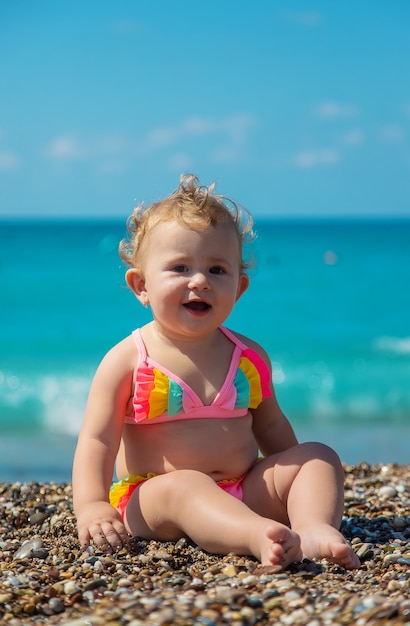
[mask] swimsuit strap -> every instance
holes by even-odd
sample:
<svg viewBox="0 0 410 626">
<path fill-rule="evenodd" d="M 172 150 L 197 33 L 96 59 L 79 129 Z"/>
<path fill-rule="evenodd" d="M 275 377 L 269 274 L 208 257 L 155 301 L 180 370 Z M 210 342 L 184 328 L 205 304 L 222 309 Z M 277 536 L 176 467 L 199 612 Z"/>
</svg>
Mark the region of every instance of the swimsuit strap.
<svg viewBox="0 0 410 626">
<path fill-rule="evenodd" d="M 132 333 L 132 336 L 137 347 L 140 357 L 140 361 L 144 361 L 147 357 L 147 352 L 146 347 L 141 335 L 140 328 L 136 328 Z M 225 336 L 229 339 L 236 345 L 243 350 L 250 348 L 240 340 L 234 333 L 224 326 L 220 326 L 219 328 Z"/>
<path fill-rule="evenodd" d="M 145 345 L 140 332 L 139 328 L 132 332 L 132 336 L 136 345 L 138 353 L 138 365 L 146 360 L 147 356 L 146 346 Z"/>
<path fill-rule="evenodd" d="M 248 346 L 244 343 L 231 331 L 227 328 L 223 326 L 218 327 L 228 339 L 229 339 L 242 350 L 248 350 L 250 346 Z"/>
<path fill-rule="evenodd" d="M 145 362 L 148 356 L 146 347 L 141 335 L 140 328 L 136 328 L 132 333 L 132 336 L 136 345 L 138 352 L 138 364 Z M 237 337 L 234 333 L 224 326 L 220 326 L 219 328 L 224 335 L 242 351 L 249 350 L 249 346 L 248 346 Z"/>
</svg>

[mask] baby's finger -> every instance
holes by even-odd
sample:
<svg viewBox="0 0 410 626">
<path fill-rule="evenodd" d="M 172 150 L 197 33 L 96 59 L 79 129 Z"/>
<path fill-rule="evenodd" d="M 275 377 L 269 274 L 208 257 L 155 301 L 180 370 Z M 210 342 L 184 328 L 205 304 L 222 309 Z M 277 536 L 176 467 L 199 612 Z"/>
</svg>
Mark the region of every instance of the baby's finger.
<svg viewBox="0 0 410 626">
<path fill-rule="evenodd" d="M 79 530 L 78 528 L 78 536 L 80 544 L 82 550 L 86 550 L 90 544 L 90 534 L 88 530 L 89 529 L 84 529 L 80 528 Z"/>
<path fill-rule="evenodd" d="M 104 523 L 101 528 L 110 547 L 114 549 L 119 549 L 123 547 L 124 541 L 122 535 L 119 531 L 120 530 L 115 527 L 115 523 L 111 524 L 112 523 Z"/>
<path fill-rule="evenodd" d="M 93 541 L 100 549 L 107 550 L 110 546 L 105 534 L 100 525 L 97 524 L 90 528 L 90 533 Z"/>
<path fill-rule="evenodd" d="M 118 522 L 114 521 L 113 526 L 121 540 L 121 541 L 124 546 L 128 546 L 129 545 L 130 537 L 122 522 Z"/>
</svg>

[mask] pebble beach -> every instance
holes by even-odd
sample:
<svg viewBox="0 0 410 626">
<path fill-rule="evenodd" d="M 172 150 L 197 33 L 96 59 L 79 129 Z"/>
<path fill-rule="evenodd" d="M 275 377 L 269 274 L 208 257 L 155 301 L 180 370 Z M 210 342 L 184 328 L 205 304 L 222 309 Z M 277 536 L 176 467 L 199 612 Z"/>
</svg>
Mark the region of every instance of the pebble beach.
<svg viewBox="0 0 410 626">
<path fill-rule="evenodd" d="M 410 465 L 370 465 L 363 463 L 354 466 L 345 465 L 345 512 L 341 531 L 350 540 L 362 563 L 360 570 L 348 571 L 330 563 L 305 560 L 280 572 L 261 566 L 254 559 L 233 554 L 223 557 L 205 552 L 187 540 L 163 543 L 133 539 L 129 548 L 113 554 L 104 554 L 91 547 L 83 553 L 77 543 L 71 484 L 61 483 L 0 483 L 0 623 L 9 626 L 60 624 L 67 626 L 138 626 L 147 625 L 214 626 L 231 623 L 238 626 L 272 624 L 317 626 L 338 624 L 349 625 L 410 624 Z"/>
</svg>

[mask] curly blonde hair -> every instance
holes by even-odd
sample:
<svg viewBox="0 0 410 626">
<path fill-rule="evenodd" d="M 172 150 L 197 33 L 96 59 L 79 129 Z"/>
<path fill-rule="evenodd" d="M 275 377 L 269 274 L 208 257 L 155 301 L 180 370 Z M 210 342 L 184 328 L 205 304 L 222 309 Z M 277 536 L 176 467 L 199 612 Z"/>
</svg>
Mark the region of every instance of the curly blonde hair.
<svg viewBox="0 0 410 626">
<path fill-rule="evenodd" d="M 141 267 L 141 252 L 142 244 L 147 234 L 161 221 L 176 221 L 197 228 L 204 228 L 221 224 L 227 224 L 232 226 L 237 234 L 241 251 L 241 271 L 251 267 L 250 259 L 244 260 L 244 246 L 254 240 L 253 220 L 249 212 L 229 198 L 214 193 L 215 182 L 208 186 L 202 185 L 194 174 L 181 175 L 178 188 L 167 197 L 148 206 L 143 203 L 137 206 L 127 221 L 128 236 L 121 241 L 119 247 L 119 255 L 126 265 L 137 268 Z"/>
</svg>

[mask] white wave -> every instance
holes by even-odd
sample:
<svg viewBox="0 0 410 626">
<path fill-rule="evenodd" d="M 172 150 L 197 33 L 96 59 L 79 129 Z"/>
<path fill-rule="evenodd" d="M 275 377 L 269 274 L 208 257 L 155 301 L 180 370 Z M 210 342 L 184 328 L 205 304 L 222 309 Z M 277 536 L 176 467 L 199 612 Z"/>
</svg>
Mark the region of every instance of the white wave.
<svg viewBox="0 0 410 626">
<path fill-rule="evenodd" d="M 313 394 L 307 399 L 308 413 L 313 422 L 348 424 L 364 424 L 369 423 L 373 420 L 385 419 L 385 415 L 389 415 L 390 423 L 392 426 L 394 420 L 403 420 L 401 403 L 392 403 L 385 399 L 371 394 L 362 394 L 352 395 L 349 397 L 341 398 L 319 393 L 320 394 Z"/>
<path fill-rule="evenodd" d="M 36 425 L 49 432 L 66 434 L 70 436 L 77 436 L 81 426 L 86 402 L 91 380 L 91 375 L 59 373 L 53 374 L 49 373 L 39 374 L 28 373 L 17 375 L 13 373 L 0 372 L 0 381 L 1 411 L 4 424 L 19 430 L 30 429 Z"/>
<path fill-rule="evenodd" d="M 410 354 L 410 337 L 403 337 L 384 336 L 377 338 L 374 342 L 374 346 L 377 350 L 384 351 L 392 352 L 398 354 Z"/>
<path fill-rule="evenodd" d="M 327 395 L 320 395 L 316 394 L 311 396 L 310 401 L 309 413 L 314 421 L 329 420 L 333 420 L 335 421 L 339 419 L 343 416 L 343 409 L 337 402 Z"/>
<path fill-rule="evenodd" d="M 48 376 L 42 380 L 42 392 L 40 395 L 45 409 L 44 416 L 47 427 L 51 432 L 63 432 L 72 436 L 77 436 L 81 427 L 87 397 L 90 385 L 90 379 L 80 376 L 58 377 Z"/>
</svg>

